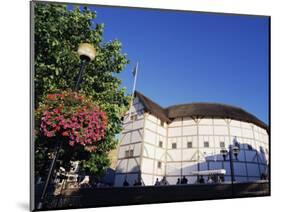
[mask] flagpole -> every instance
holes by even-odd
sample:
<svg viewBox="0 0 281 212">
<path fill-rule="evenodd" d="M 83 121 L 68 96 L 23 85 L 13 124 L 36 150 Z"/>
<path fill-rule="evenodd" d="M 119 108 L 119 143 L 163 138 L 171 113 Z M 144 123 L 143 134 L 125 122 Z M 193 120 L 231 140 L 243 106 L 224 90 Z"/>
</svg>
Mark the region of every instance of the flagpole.
<svg viewBox="0 0 281 212">
<path fill-rule="evenodd" d="M 131 116 L 133 103 L 134 99 L 134 95 L 136 86 L 136 82 L 138 71 L 138 61 L 136 64 L 135 71 L 134 80 L 132 92 L 131 101 L 129 111 L 129 120 Z"/>
<path fill-rule="evenodd" d="M 133 69 L 134 80 L 132 92 L 130 105 L 129 110 L 128 121 L 130 121 L 131 117 L 132 110 L 134 98 L 134 94 L 136 86 L 136 82 L 138 69 L 138 63 L 137 61 L 134 71 Z M 125 176 L 125 180 L 127 180 L 127 173 Z M 128 161 L 127 164 L 126 170 L 128 170 Z M 135 120 L 132 120 L 132 126 L 134 121 Z"/>
</svg>

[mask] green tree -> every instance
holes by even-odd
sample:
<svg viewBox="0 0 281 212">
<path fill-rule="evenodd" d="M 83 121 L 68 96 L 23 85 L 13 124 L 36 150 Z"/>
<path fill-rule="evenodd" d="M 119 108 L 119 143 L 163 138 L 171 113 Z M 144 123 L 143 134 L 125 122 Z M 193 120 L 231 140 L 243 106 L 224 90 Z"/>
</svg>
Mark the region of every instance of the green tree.
<svg viewBox="0 0 281 212">
<path fill-rule="evenodd" d="M 128 61 L 125 54 L 121 52 L 121 44 L 117 39 L 109 42 L 103 42 L 103 35 L 104 25 L 95 22 L 96 14 L 86 7 L 82 9 L 78 7 L 69 10 L 66 5 L 61 5 L 40 3 L 36 3 L 34 8 L 35 18 L 35 74 L 34 78 L 35 94 L 35 110 L 46 94 L 73 88 L 75 83 L 75 78 L 79 71 L 79 65 L 80 61 L 77 53 L 77 49 L 80 43 L 86 42 L 94 45 L 97 52 L 96 57 L 85 69 L 79 92 L 93 99 L 108 116 L 108 124 L 106 134 L 106 138 L 98 144 L 97 151 L 92 155 L 86 152 L 82 149 L 78 150 L 72 154 L 68 151 L 62 150 L 61 157 L 66 161 L 73 159 L 83 159 L 84 168 L 94 174 L 100 174 L 104 167 L 108 165 L 109 161 L 107 155 L 109 151 L 116 147 L 117 142 L 114 136 L 121 132 L 121 121 L 122 115 L 128 108 L 129 102 L 129 98 L 125 93 L 125 88 L 120 87 L 122 81 L 115 76 L 124 69 Z M 36 172 L 38 175 L 45 165 L 46 166 L 45 162 L 52 148 L 44 138 L 37 137 L 35 142 Z M 36 122 L 36 128 L 38 129 L 38 123 Z"/>
</svg>

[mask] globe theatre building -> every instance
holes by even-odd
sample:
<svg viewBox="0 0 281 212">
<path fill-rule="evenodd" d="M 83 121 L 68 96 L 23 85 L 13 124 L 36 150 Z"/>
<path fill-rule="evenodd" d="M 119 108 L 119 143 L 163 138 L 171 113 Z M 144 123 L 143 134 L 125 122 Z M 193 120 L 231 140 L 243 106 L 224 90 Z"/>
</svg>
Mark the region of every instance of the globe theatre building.
<svg viewBox="0 0 281 212">
<path fill-rule="evenodd" d="M 127 112 L 124 118 L 123 130 L 120 137 L 114 186 L 122 186 L 125 179 L 131 185 L 137 180 L 141 180 L 144 185 L 154 185 L 157 178 L 160 180 L 165 176 L 169 184 L 176 184 L 178 178 L 186 177 L 189 184 L 197 182 L 199 175 L 208 178 L 202 173 L 221 172 L 225 181 L 230 181 L 232 172 L 236 182 L 253 182 L 261 179 L 261 176 L 266 176 L 268 171 L 269 138 L 267 125 L 251 114 L 240 108 L 223 104 L 211 103 L 196 103 L 176 105 L 165 108 L 160 106 L 136 90 L 131 113 Z M 222 154 L 225 152 L 238 147 L 237 159 L 233 154 L 232 159 L 232 168 L 231 170 L 230 154 Z"/>
</svg>

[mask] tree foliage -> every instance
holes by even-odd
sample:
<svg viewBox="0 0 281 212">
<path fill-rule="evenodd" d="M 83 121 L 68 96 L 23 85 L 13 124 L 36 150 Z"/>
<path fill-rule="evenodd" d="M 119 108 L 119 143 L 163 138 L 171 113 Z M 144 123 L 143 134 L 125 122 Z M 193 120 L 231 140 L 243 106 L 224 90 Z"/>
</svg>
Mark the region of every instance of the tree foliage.
<svg viewBox="0 0 281 212">
<path fill-rule="evenodd" d="M 121 80 L 116 77 L 124 68 L 128 61 L 125 54 L 121 52 L 121 44 L 117 39 L 109 42 L 104 42 L 103 37 L 104 25 L 95 22 L 96 14 L 85 6 L 84 8 L 74 7 L 71 11 L 67 6 L 54 4 L 36 3 L 34 8 L 35 14 L 35 72 L 34 76 L 35 96 L 35 110 L 43 100 L 44 96 L 51 93 L 55 93 L 59 90 L 63 90 L 72 89 L 75 84 L 75 78 L 79 71 L 79 66 L 80 60 L 77 51 L 79 44 L 85 42 L 93 44 L 97 50 L 96 58 L 91 62 L 87 66 L 84 72 L 82 81 L 79 92 L 88 97 L 94 99 L 96 104 L 106 113 L 108 120 L 106 135 L 102 142 L 98 142 L 95 154 L 100 156 L 88 155 L 81 150 L 86 156 L 85 164 L 87 164 L 87 169 L 95 173 L 99 172 L 96 167 L 101 167 L 105 165 L 107 160 L 107 152 L 116 147 L 115 135 L 121 131 L 121 119 L 122 115 L 128 108 L 129 97 L 126 96 L 125 89 L 121 87 Z M 41 137 L 36 137 L 36 167 L 38 172 L 44 165 L 42 162 L 48 157 L 47 154 L 50 148 Z M 92 160 L 103 165 L 95 164 L 90 165 Z M 64 150 L 62 157 L 69 157 Z M 80 154 L 76 153 L 76 159 L 80 159 Z"/>
</svg>

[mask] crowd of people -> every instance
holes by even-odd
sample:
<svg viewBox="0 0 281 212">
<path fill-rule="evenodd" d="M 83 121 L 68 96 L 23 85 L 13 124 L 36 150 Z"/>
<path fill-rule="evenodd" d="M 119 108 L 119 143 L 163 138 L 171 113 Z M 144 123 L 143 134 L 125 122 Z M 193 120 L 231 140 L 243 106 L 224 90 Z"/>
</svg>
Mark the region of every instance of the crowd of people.
<svg viewBox="0 0 281 212">
<path fill-rule="evenodd" d="M 218 179 L 213 176 L 208 176 L 207 180 L 202 176 L 198 176 L 197 180 L 197 184 L 206 184 L 204 183 L 210 184 L 215 183 L 219 183 L 223 181 L 219 176 Z M 159 178 L 156 178 L 156 180 L 154 184 L 154 186 L 157 186 L 170 185 L 170 184 L 167 180 L 165 176 L 163 176 L 163 177 L 160 181 Z M 188 184 L 188 180 L 185 175 L 181 178 L 178 178 L 176 184 L 177 185 L 184 185 Z M 144 186 L 144 184 L 139 180 L 135 180 L 133 186 Z M 131 186 L 127 180 L 126 178 L 123 183 L 123 186 Z"/>
</svg>

